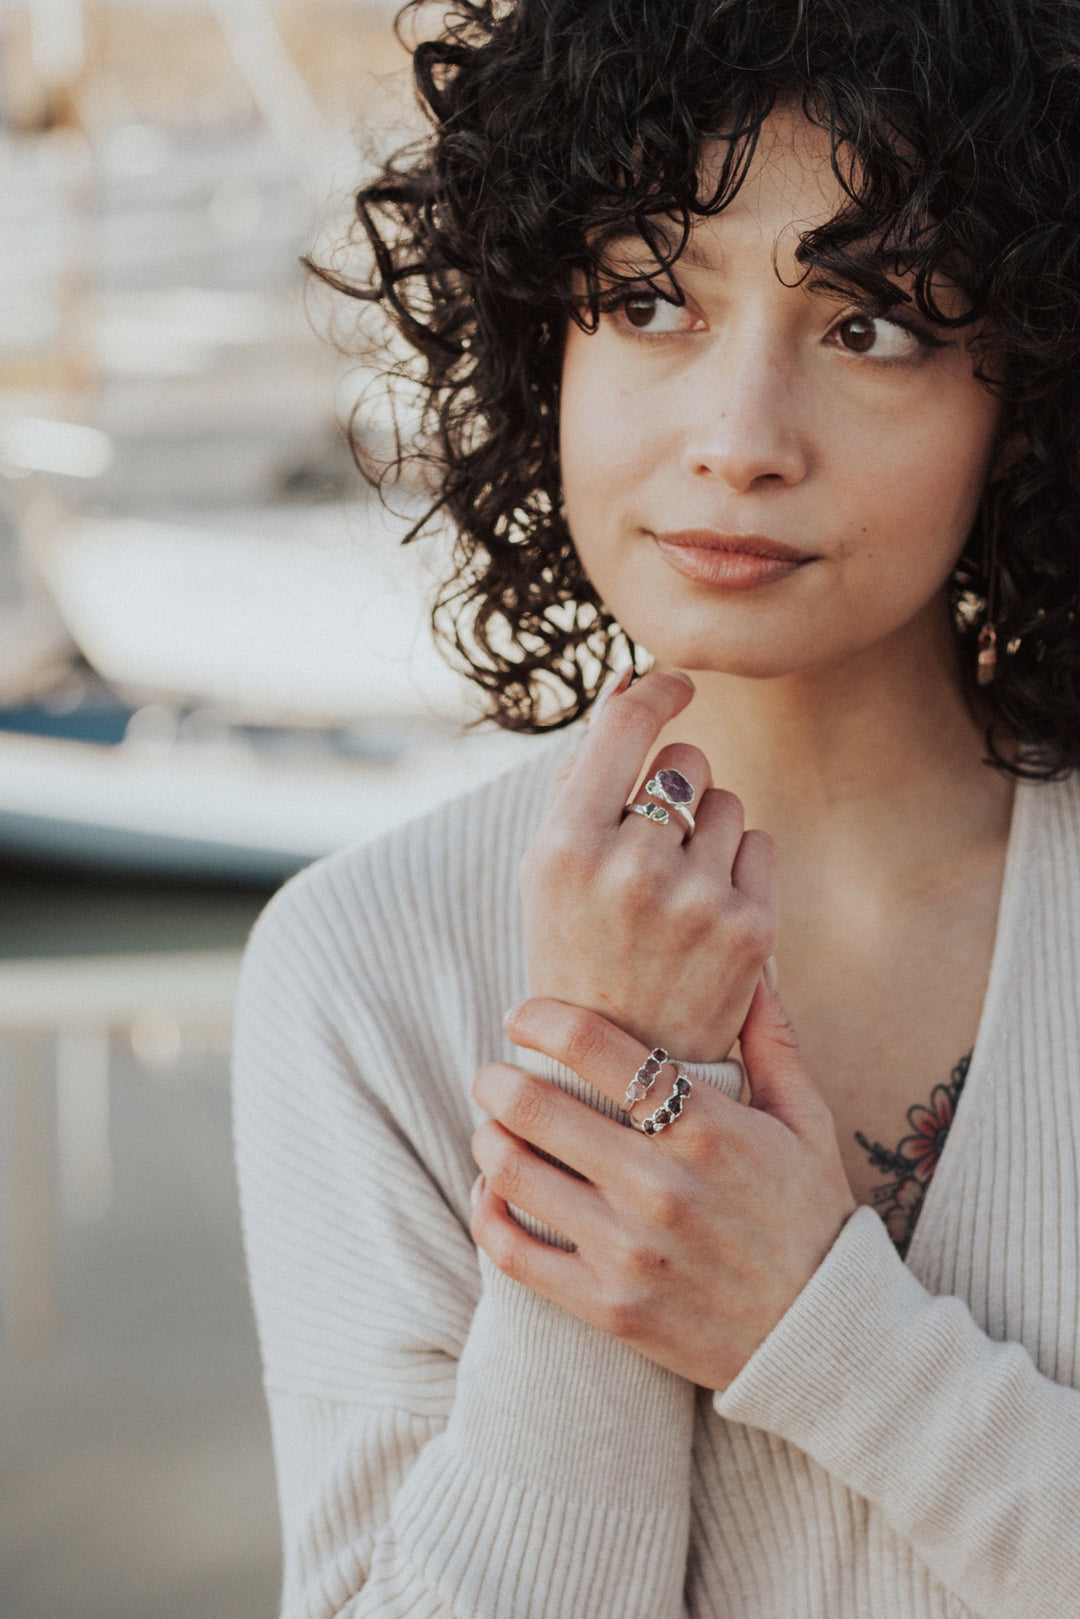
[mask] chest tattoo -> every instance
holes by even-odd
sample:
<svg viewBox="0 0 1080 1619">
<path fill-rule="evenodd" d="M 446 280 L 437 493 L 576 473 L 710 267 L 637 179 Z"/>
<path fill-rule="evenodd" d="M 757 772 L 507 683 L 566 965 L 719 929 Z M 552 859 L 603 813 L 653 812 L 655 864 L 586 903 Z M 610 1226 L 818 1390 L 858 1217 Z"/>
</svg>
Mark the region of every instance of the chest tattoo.
<svg viewBox="0 0 1080 1619">
<path fill-rule="evenodd" d="M 925 1195 L 944 1148 L 971 1060 L 970 1051 L 952 1070 L 949 1082 L 935 1087 L 928 1104 L 914 1104 L 907 1112 L 909 1131 L 894 1149 L 890 1150 L 878 1142 L 871 1143 L 862 1132 L 855 1132 L 855 1139 L 868 1155 L 871 1164 L 889 1175 L 887 1181 L 873 1192 L 872 1200 L 882 1217 L 890 1237 L 902 1256 L 906 1254 Z"/>
</svg>

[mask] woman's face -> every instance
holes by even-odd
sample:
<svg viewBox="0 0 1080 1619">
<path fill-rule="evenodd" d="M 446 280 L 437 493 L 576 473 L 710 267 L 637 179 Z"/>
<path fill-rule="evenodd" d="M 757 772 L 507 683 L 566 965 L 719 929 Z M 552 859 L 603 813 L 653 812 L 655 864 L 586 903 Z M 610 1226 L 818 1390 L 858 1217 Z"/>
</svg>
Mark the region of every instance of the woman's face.
<svg viewBox="0 0 1080 1619">
<path fill-rule="evenodd" d="M 834 215 L 840 199 L 829 167 L 827 139 L 798 114 L 776 113 L 767 125 L 748 178 L 728 209 L 699 223 L 674 272 L 687 300 L 681 308 L 634 287 L 591 335 L 570 324 L 564 355 L 560 425 L 564 499 L 571 532 L 585 570 L 619 624 L 664 665 L 771 677 L 840 660 L 912 625 L 926 612 L 943 616 L 944 586 L 972 524 L 989 466 L 1000 404 L 978 381 L 962 335 L 927 327 L 909 303 L 876 318 L 858 301 L 802 286 L 793 254 L 801 231 Z M 630 237 L 614 250 L 621 269 L 654 267 L 642 242 Z"/>
</svg>

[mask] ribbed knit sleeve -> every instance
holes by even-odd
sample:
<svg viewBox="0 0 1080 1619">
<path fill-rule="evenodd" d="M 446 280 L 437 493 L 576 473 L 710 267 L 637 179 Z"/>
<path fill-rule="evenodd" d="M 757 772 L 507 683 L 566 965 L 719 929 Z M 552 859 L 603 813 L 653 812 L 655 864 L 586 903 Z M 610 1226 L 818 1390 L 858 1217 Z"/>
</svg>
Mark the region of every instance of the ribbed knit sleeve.
<svg viewBox="0 0 1080 1619">
<path fill-rule="evenodd" d="M 1080 1602 L 1080 1392 L 1043 1376 L 1019 1344 L 995 1342 L 979 1329 L 962 1300 L 929 1294 L 901 1261 L 876 1213 L 863 1207 L 852 1216 L 812 1280 L 727 1390 L 713 1399 L 721 1417 L 764 1430 L 797 1445 L 843 1484 L 878 1506 L 892 1529 L 907 1541 L 947 1589 L 985 1619 L 1075 1619 Z"/>
<path fill-rule="evenodd" d="M 234 1063 L 235 1129 L 245 1236 L 273 1430 L 285 1551 L 284 1619 L 405 1619 L 674 1619 L 683 1613 L 694 1392 L 690 1385 L 501 1275 L 475 1250 L 468 1233 L 470 1119 L 465 1091 L 433 1076 L 446 1051 L 436 1003 L 452 1001 L 431 956 L 428 971 L 392 928 L 433 926 L 396 899 L 399 850 L 344 867 L 327 863 L 290 884 L 264 914 L 247 949 L 238 1006 Z"/>
</svg>

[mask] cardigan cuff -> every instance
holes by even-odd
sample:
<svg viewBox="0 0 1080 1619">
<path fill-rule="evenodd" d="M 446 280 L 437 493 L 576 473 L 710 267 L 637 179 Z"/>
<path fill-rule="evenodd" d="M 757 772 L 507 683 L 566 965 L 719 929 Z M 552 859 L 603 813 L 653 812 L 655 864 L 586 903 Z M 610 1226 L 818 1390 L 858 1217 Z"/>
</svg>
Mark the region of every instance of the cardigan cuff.
<svg viewBox="0 0 1080 1619">
<path fill-rule="evenodd" d="M 882 1374 L 910 1342 L 936 1301 L 904 1265 L 876 1212 L 863 1205 L 850 1216 L 828 1253 L 803 1290 L 725 1391 L 713 1395 L 715 1410 L 723 1418 L 766 1430 L 796 1445 L 863 1491 L 883 1459 L 880 1444 L 867 1450 L 867 1438 L 876 1432 L 882 1440 L 891 1425 L 890 1399 L 904 1395 Z"/>
<path fill-rule="evenodd" d="M 694 1411 L 694 1387 L 623 1342 L 504 1275 L 481 1253 L 482 1294 L 459 1365 L 456 1397 L 447 1432 L 450 1443 L 482 1470 L 508 1480 L 516 1478 L 533 1490 L 635 1510 L 654 1510 L 666 1504 L 678 1520 L 688 1508 L 688 1463 Z"/>
</svg>

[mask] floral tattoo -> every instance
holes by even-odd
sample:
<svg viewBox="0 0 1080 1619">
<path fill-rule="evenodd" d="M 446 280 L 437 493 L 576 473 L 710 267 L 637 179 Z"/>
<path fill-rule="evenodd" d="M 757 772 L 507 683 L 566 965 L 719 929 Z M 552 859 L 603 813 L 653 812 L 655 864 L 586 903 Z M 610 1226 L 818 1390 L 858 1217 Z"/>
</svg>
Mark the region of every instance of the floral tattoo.
<svg viewBox="0 0 1080 1619">
<path fill-rule="evenodd" d="M 925 1195 L 944 1148 L 973 1055 L 969 1051 L 952 1070 L 949 1083 L 934 1087 L 929 1105 L 915 1104 L 906 1112 L 910 1131 L 893 1151 L 878 1143 L 872 1143 L 859 1131 L 854 1138 L 868 1154 L 873 1166 L 888 1173 L 889 1180 L 873 1192 L 873 1203 L 881 1214 L 890 1237 L 903 1257 L 907 1252 Z"/>
</svg>

